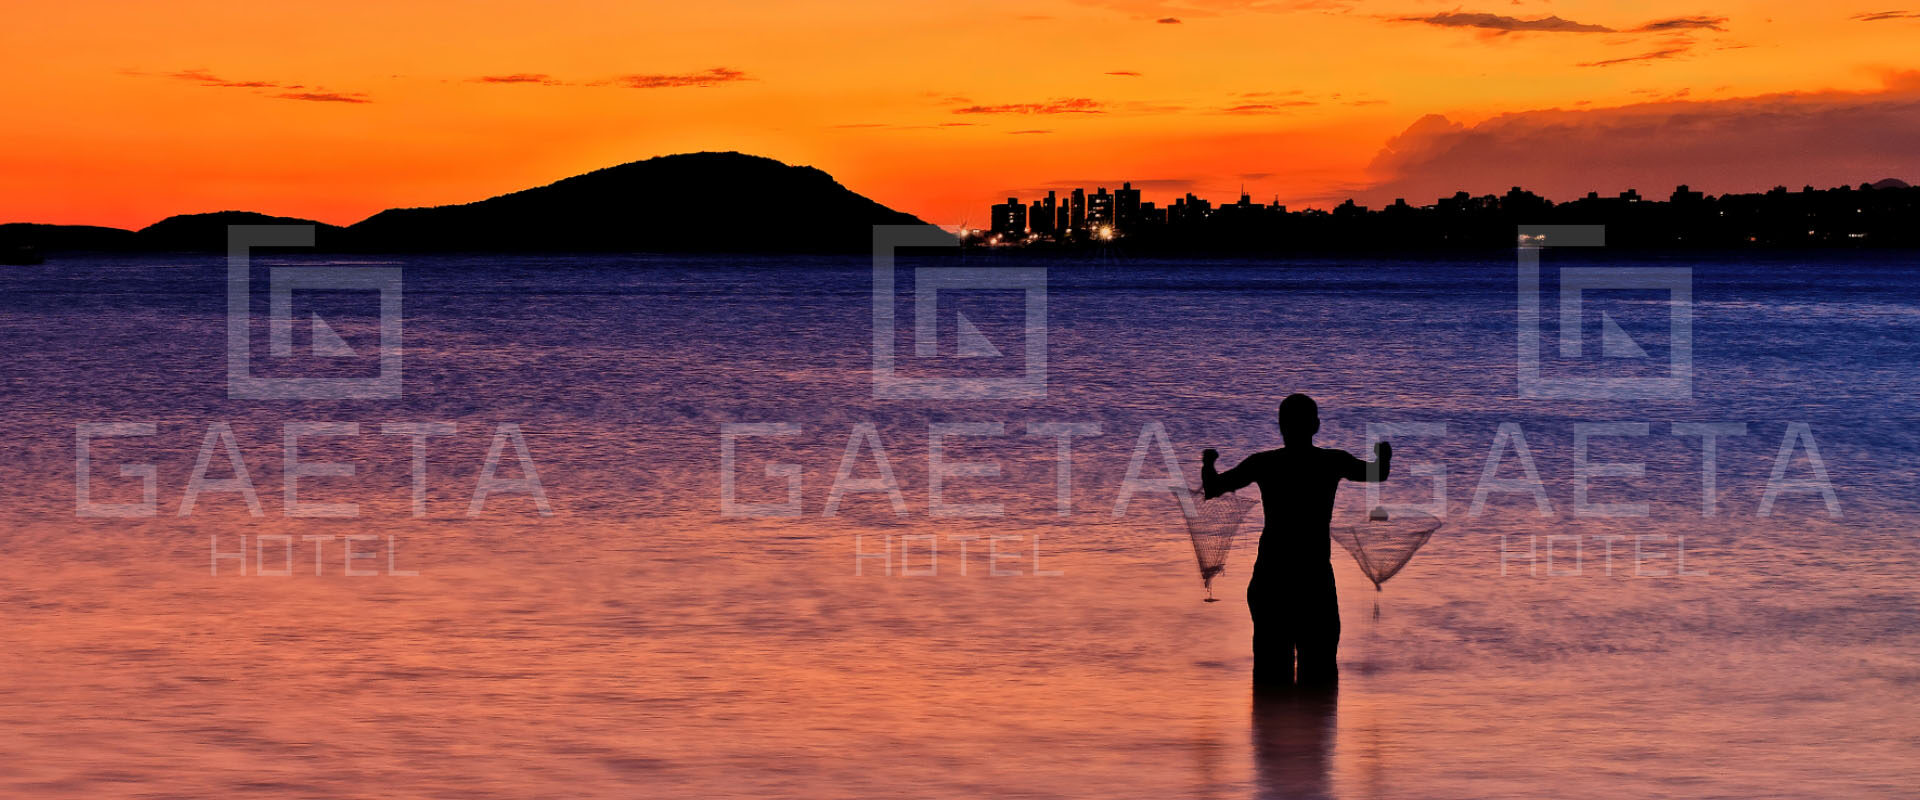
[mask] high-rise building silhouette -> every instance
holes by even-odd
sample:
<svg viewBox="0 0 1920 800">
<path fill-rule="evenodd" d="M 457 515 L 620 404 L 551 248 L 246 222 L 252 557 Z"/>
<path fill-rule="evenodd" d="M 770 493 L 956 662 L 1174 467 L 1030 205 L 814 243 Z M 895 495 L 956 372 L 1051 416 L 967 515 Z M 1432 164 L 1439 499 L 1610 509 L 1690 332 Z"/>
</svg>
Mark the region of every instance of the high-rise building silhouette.
<svg viewBox="0 0 1920 800">
<path fill-rule="evenodd" d="M 1015 197 L 1009 197 L 1005 204 L 995 204 L 992 208 L 992 232 L 1005 236 L 1024 236 L 1027 228 L 1027 208 Z"/>
<path fill-rule="evenodd" d="M 1037 199 L 1031 204 L 1027 218 L 1029 230 L 1034 233 L 1050 236 L 1056 233 L 1056 206 L 1057 200 L 1055 192 L 1049 191 L 1045 198 Z"/>
<path fill-rule="evenodd" d="M 1140 220 L 1141 192 L 1131 187 L 1131 182 L 1124 182 L 1122 188 L 1114 193 L 1114 224 L 1116 229 L 1124 232 L 1137 230 Z"/>
<path fill-rule="evenodd" d="M 1097 231 L 1102 228 L 1111 229 L 1114 224 L 1114 195 L 1110 194 L 1105 187 L 1099 187 L 1096 193 L 1087 197 L 1087 214 L 1086 225 L 1089 230 Z"/>
<path fill-rule="evenodd" d="M 1070 198 L 1071 209 L 1069 231 L 1080 232 L 1087 229 L 1087 198 L 1084 188 L 1075 188 L 1072 192 Z"/>
</svg>

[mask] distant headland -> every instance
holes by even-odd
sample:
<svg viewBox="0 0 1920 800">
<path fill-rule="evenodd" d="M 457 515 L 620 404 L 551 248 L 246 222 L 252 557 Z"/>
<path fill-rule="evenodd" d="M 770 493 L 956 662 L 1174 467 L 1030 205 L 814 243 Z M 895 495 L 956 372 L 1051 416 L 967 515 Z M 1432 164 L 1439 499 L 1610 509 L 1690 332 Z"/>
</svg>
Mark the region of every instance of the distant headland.
<svg viewBox="0 0 1920 800">
<path fill-rule="evenodd" d="M 316 250 L 340 252 L 864 252 L 871 249 L 873 225 L 927 225 L 913 215 L 891 209 L 845 188 L 822 170 L 734 152 L 706 152 L 664 156 L 610 167 L 541 186 L 461 205 L 386 210 L 347 227 L 241 211 L 173 216 L 137 231 L 112 228 L 15 223 L 0 225 L 0 251 L 225 252 L 229 224 L 308 224 L 316 226 Z"/>
<path fill-rule="evenodd" d="M 1403 199 L 1376 211 L 1349 200 L 1331 210 L 1289 210 L 1279 203 L 1257 204 L 1243 192 L 1236 203 L 1217 206 L 1190 193 L 1161 208 L 1143 198 L 1129 182 L 1116 190 L 1075 188 L 1063 197 L 1054 190 L 1028 204 L 1015 197 L 990 207 L 990 227 L 961 229 L 962 244 L 972 247 L 1015 247 L 1039 250 L 1102 248 L 1123 245 L 1132 251 L 1181 253 L 1411 250 L 1509 248 L 1514 246 L 1519 225 L 1606 225 L 1609 246 L 1684 248 L 1920 247 L 1920 190 L 1895 178 L 1827 189 L 1776 187 L 1766 193 L 1707 195 L 1681 184 L 1663 201 L 1644 197 L 1636 190 L 1557 203 L 1516 186 L 1503 195 L 1474 196 L 1464 191 L 1426 205 L 1412 206 Z"/>
</svg>

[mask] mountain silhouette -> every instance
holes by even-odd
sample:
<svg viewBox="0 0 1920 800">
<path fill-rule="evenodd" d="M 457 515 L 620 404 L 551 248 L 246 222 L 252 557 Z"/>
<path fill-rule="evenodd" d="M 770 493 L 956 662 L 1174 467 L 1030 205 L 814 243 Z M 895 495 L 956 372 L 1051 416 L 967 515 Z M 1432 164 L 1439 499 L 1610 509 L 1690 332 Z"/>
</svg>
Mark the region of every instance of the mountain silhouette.
<svg viewBox="0 0 1920 800">
<path fill-rule="evenodd" d="M 135 235 L 135 242 L 140 249 L 158 251 L 180 251 L 225 250 L 228 234 L 227 227 L 233 225 L 281 225 L 302 224 L 315 226 L 316 248 L 331 249 L 343 244 L 341 227 L 304 219 L 283 217 L 243 211 L 223 211 L 210 213 L 175 215 L 140 230 Z"/>
<path fill-rule="evenodd" d="M 863 252 L 871 249 L 873 225 L 927 225 L 917 217 L 890 209 L 844 187 L 822 170 L 735 152 L 702 152 L 658 157 L 602 169 L 546 185 L 460 205 L 386 210 L 348 227 L 242 211 L 176 215 L 136 232 L 104 227 L 25 224 L 0 225 L 0 245 L 33 247 L 43 251 L 225 251 L 229 224 L 310 224 L 316 227 L 316 250 L 372 252 Z"/>
<path fill-rule="evenodd" d="M 919 218 L 887 208 L 847 189 L 821 170 L 735 152 L 706 152 L 665 156 L 599 170 L 542 186 L 462 205 L 384 211 L 346 229 L 356 248 L 369 250 L 494 251 L 863 251 L 871 248 L 873 225 L 925 225 Z"/>
<path fill-rule="evenodd" d="M 59 225 L 32 223 L 0 223 L 0 250 L 13 250 L 19 248 L 32 248 L 45 251 L 86 251 L 119 252 L 139 249 L 135 232 L 117 228 L 80 225 Z"/>
</svg>

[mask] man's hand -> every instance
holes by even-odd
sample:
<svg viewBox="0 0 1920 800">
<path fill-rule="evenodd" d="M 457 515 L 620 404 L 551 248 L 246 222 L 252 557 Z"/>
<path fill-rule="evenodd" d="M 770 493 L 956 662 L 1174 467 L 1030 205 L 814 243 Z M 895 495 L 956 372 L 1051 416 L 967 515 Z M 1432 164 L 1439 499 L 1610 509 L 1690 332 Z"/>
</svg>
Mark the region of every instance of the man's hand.
<svg viewBox="0 0 1920 800">
<path fill-rule="evenodd" d="M 1211 465 L 1217 460 L 1218 454 L 1216 450 L 1210 448 L 1203 451 L 1202 458 L 1203 464 Z"/>
<path fill-rule="evenodd" d="M 1390 461 L 1392 454 L 1392 449 L 1390 443 L 1385 441 L 1376 442 L 1375 449 L 1376 460 L 1381 461 Z"/>
</svg>

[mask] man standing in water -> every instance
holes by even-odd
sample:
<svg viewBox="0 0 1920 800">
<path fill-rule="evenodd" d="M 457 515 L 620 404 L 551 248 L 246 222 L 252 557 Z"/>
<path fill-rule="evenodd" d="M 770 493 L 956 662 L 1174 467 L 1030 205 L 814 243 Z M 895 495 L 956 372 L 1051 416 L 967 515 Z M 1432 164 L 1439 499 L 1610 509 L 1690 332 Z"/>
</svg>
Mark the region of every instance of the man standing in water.
<svg viewBox="0 0 1920 800">
<path fill-rule="evenodd" d="M 1332 686 L 1337 680 L 1336 654 L 1340 625 L 1330 555 L 1330 521 L 1339 480 L 1378 482 L 1388 479 L 1392 449 L 1386 441 L 1376 444 L 1376 462 L 1369 464 L 1342 450 L 1316 448 L 1311 441 L 1320 428 L 1317 404 L 1304 393 L 1286 396 L 1278 409 L 1278 422 L 1284 442 L 1283 448 L 1255 453 L 1224 473 L 1215 472 L 1216 451 L 1209 449 L 1203 453 L 1203 490 L 1207 499 L 1258 483 L 1266 520 L 1248 590 L 1248 601 L 1254 626 L 1254 682 L 1262 686 Z"/>
</svg>

